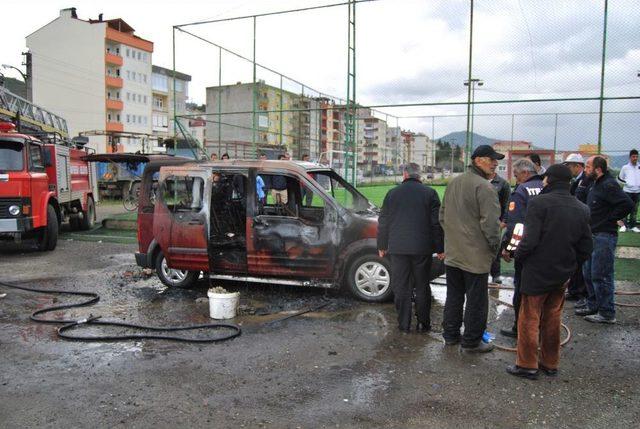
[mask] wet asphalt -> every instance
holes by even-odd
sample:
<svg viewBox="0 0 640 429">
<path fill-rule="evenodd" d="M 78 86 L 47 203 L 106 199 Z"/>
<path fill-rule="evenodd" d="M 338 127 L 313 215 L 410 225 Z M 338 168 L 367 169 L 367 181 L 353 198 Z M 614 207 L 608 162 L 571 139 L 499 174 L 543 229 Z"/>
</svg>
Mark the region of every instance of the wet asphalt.
<svg viewBox="0 0 640 429">
<path fill-rule="evenodd" d="M 29 321 L 30 312 L 54 304 L 78 299 L 13 290 L 0 286 L 0 325 L 0 427 L 270 427 L 274 428 L 363 427 L 405 428 L 518 427 L 629 428 L 640 425 L 640 308 L 618 308 L 617 326 L 595 326 L 571 314 L 572 303 L 567 303 L 564 320 L 574 336 L 563 350 L 559 377 L 530 381 L 511 377 L 504 369 L 516 359 L 513 353 L 498 351 L 478 356 L 462 355 L 457 347 L 445 347 L 438 334 L 402 334 L 396 330 L 395 312 L 391 304 L 375 305 L 359 302 L 338 291 L 227 283 L 222 286 L 241 293 L 241 314 L 233 321 L 243 326 L 241 337 L 218 344 L 194 344 L 147 340 L 116 342 L 75 342 L 58 339 L 55 326 Z M 210 323 L 205 280 L 192 290 L 167 290 L 155 276 L 147 276 L 134 264 L 132 245 L 70 241 L 62 239 L 54 252 L 43 253 L 0 243 L 0 280 L 37 288 L 96 291 L 102 300 L 92 307 L 73 309 L 57 315 L 78 319 L 90 315 L 148 325 L 176 325 Z M 491 300 L 489 330 L 494 333 L 512 323 L 512 310 Z M 434 285 L 433 329 L 439 331 L 445 289 Z M 83 327 L 82 334 L 123 333 L 120 329 Z M 283 321 L 277 319 L 322 305 L 322 309 Z M 638 290 L 638 284 L 618 283 L 619 289 Z M 640 302 L 637 297 L 617 297 L 621 302 Z M 195 336 L 218 335 L 223 331 L 196 332 Z M 513 346 L 513 342 L 498 335 L 498 343 Z M 509 291 L 499 291 L 499 299 L 510 300 Z"/>
</svg>

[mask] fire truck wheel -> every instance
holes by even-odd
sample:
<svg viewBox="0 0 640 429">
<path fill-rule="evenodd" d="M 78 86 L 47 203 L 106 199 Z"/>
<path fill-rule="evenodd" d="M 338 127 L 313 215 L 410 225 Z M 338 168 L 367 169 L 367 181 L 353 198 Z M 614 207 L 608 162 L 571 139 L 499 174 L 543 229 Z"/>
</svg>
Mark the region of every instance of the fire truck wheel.
<svg viewBox="0 0 640 429">
<path fill-rule="evenodd" d="M 351 293 L 358 299 L 369 302 L 384 302 L 390 300 L 392 296 L 390 280 L 390 265 L 389 261 L 374 254 L 368 254 L 359 257 L 352 261 L 349 267 L 347 274 L 346 283 Z"/>
<path fill-rule="evenodd" d="M 87 210 L 82 212 L 83 216 L 80 222 L 80 226 L 82 230 L 88 230 L 92 229 L 94 225 L 95 213 L 95 205 L 94 201 L 92 197 L 87 197 Z"/>
<path fill-rule="evenodd" d="M 57 244 L 58 232 L 58 226 L 59 226 L 57 217 L 54 207 L 48 204 L 47 211 L 47 225 L 39 230 L 36 236 L 37 248 L 41 251 L 54 250 Z"/>
<path fill-rule="evenodd" d="M 174 269 L 168 267 L 166 260 L 161 250 L 156 257 L 155 266 L 156 272 L 162 283 L 169 287 L 176 288 L 189 288 L 194 286 L 199 277 L 199 271 L 190 271 Z"/>
</svg>

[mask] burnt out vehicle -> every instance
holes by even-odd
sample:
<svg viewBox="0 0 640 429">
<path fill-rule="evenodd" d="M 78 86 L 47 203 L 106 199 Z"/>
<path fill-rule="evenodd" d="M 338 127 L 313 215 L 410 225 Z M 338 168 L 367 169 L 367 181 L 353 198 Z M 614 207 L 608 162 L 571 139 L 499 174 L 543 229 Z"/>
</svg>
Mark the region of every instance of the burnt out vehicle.
<svg viewBox="0 0 640 429">
<path fill-rule="evenodd" d="M 165 160 L 149 163 L 143 175 L 138 213 L 138 250 L 135 261 L 141 266 L 155 269 L 162 282 L 171 287 L 189 287 L 197 281 L 201 272 L 213 279 L 314 287 L 337 288 L 344 285 L 357 298 L 372 302 L 385 301 L 391 297 L 389 261 L 378 256 L 376 244 L 378 210 L 366 198 L 332 169 L 309 163 L 286 161 L 233 161 L 188 163 Z M 152 176 L 160 171 L 156 195 L 153 199 Z M 442 266 L 435 263 L 432 277 L 442 274 Z"/>
</svg>

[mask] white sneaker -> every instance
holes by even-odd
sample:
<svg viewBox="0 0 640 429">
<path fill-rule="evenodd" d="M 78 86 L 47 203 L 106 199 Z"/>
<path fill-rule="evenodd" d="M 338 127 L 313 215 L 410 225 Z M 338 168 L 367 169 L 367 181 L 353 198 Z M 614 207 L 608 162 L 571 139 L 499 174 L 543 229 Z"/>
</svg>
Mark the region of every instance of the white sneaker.
<svg viewBox="0 0 640 429">
<path fill-rule="evenodd" d="M 621 232 L 622 233 L 627 231 L 627 230 L 626 226 L 621 226 L 619 230 L 619 232 Z"/>
<path fill-rule="evenodd" d="M 636 233 L 640 233 L 640 228 L 636 227 L 635 227 L 630 230 Z"/>
</svg>

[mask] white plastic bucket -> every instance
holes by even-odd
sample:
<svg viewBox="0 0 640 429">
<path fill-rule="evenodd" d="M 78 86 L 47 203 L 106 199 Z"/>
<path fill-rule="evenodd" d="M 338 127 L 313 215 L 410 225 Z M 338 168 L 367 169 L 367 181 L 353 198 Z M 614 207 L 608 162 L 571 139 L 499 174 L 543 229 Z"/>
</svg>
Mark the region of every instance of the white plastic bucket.
<svg viewBox="0 0 640 429">
<path fill-rule="evenodd" d="M 209 291 L 208 293 L 209 301 L 210 317 L 214 319 L 231 319 L 235 317 L 239 303 L 239 298 L 240 294 L 238 292 L 230 293 L 213 293 Z"/>
</svg>

